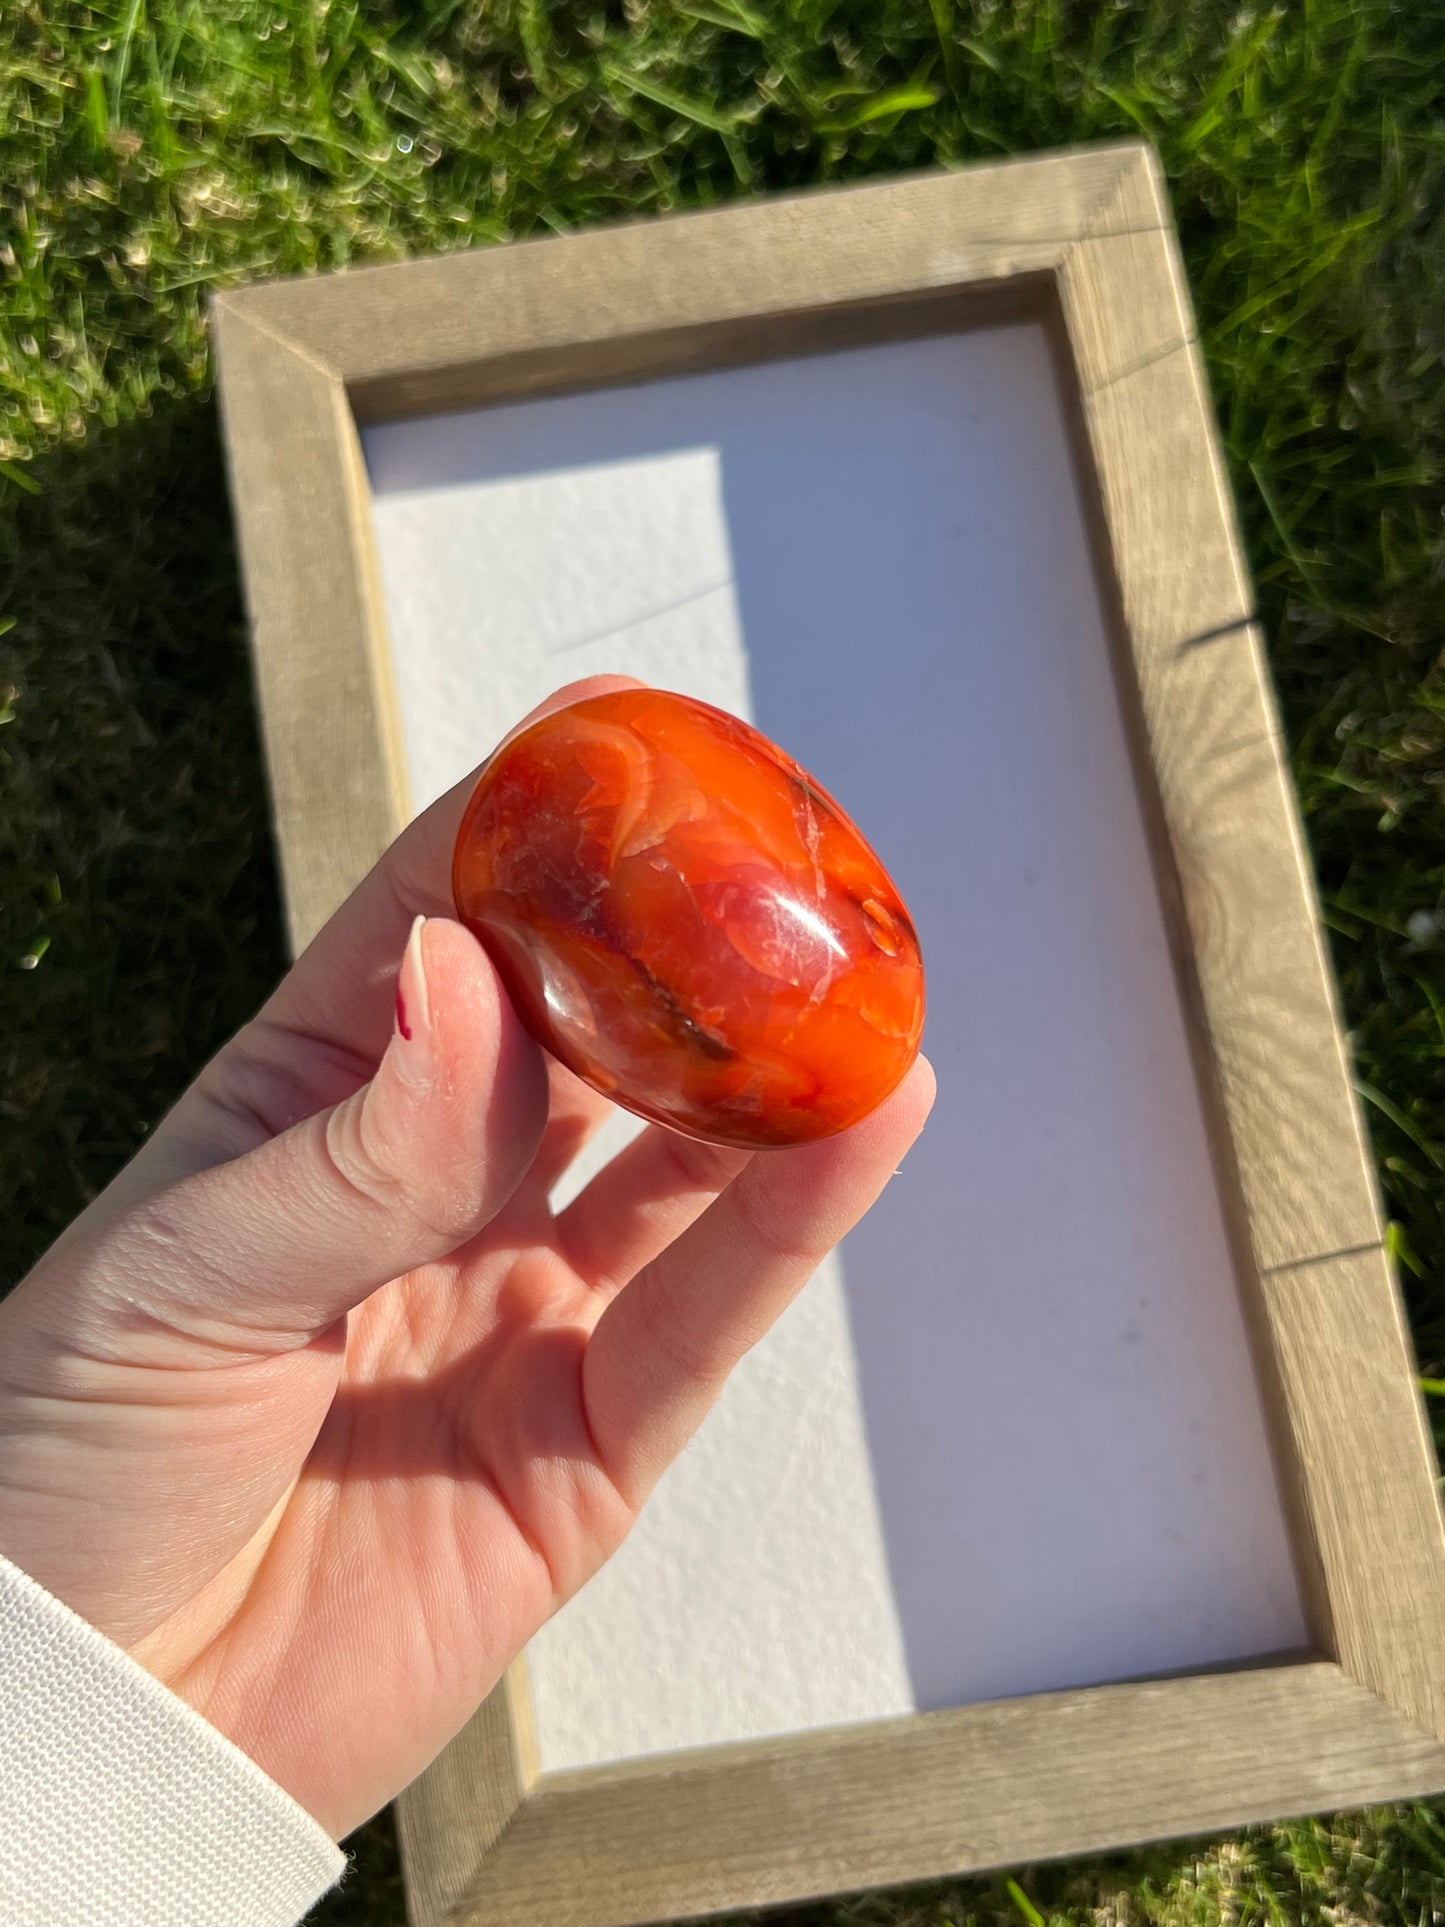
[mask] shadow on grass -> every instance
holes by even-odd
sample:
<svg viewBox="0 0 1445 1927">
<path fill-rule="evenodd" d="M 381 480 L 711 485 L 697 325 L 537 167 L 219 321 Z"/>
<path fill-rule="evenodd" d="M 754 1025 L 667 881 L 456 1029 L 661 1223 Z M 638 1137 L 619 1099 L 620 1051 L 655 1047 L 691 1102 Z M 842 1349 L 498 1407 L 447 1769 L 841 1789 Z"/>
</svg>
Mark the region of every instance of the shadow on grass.
<svg viewBox="0 0 1445 1927">
<path fill-rule="evenodd" d="M 283 939 L 233 540 L 213 405 L 184 402 L 33 464 L 34 496 L 0 480 L 0 619 L 15 619 L 0 643 L 0 691 L 13 715 L 0 732 L 0 1141 L 0 1287 L 13 1282 L 140 1143 L 212 1050 L 251 1012 L 284 967 Z"/>
</svg>

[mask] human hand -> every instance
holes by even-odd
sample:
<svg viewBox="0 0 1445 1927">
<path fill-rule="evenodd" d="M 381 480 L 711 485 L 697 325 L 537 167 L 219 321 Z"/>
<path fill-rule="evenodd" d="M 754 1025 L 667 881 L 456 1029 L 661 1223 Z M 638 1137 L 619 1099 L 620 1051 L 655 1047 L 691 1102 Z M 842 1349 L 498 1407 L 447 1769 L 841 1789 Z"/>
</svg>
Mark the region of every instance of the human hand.
<svg viewBox="0 0 1445 1927">
<path fill-rule="evenodd" d="M 260 1013 L 205 1069 L 150 1142 L 0 1307 L 0 1551 L 117 1642 L 255 1760 L 338 1838 L 408 1784 L 461 1726 L 525 1642 L 620 1544 L 656 1479 L 697 1427 L 735 1365 L 882 1189 L 927 1117 L 933 1076 L 922 1060 L 880 1111 L 844 1135 L 796 1149 L 747 1153 L 707 1147 L 651 1126 L 557 1215 L 549 1191 L 609 1107 L 540 1052 L 517 1023 L 480 944 L 450 916 L 450 853 L 471 779 L 416 820 L 312 944 Z M 618 685 L 600 678 L 553 696 L 542 710 Z"/>
</svg>

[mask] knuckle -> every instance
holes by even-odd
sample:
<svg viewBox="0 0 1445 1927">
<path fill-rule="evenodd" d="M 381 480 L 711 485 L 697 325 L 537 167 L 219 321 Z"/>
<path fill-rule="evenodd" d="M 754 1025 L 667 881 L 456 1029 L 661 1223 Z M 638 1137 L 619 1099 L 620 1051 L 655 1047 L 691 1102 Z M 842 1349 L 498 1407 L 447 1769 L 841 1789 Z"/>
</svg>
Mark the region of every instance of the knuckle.
<svg viewBox="0 0 1445 1927">
<path fill-rule="evenodd" d="M 699 1391 L 711 1391 L 725 1374 L 729 1361 L 720 1361 L 716 1354 L 716 1347 L 689 1333 L 672 1294 L 659 1290 L 646 1290 L 641 1303 L 641 1344 L 657 1358 L 664 1374 L 669 1380 Z"/>
<path fill-rule="evenodd" d="M 378 1143 L 375 1132 L 368 1130 L 367 1106 L 365 1092 L 336 1106 L 325 1118 L 321 1142 L 328 1170 L 343 1190 L 362 1203 L 389 1209 L 405 1201 L 407 1188 L 401 1174 L 394 1168 L 385 1142 Z"/>
<path fill-rule="evenodd" d="M 743 1231 L 759 1251 L 764 1262 L 815 1269 L 831 1247 L 804 1236 L 790 1223 L 786 1214 L 770 1201 L 762 1186 L 741 1185 L 737 1191 L 736 1204 Z"/>
<path fill-rule="evenodd" d="M 404 1131 L 390 1131 L 378 1115 L 370 1086 L 328 1112 L 321 1140 L 324 1159 L 332 1177 L 346 1196 L 367 1209 L 404 1217 L 429 1242 L 441 1250 L 460 1242 L 475 1230 L 480 1219 L 477 1186 L 450 1182 L 444 1162 L 428 1155 L 428 1148 Z"/>
</svg>

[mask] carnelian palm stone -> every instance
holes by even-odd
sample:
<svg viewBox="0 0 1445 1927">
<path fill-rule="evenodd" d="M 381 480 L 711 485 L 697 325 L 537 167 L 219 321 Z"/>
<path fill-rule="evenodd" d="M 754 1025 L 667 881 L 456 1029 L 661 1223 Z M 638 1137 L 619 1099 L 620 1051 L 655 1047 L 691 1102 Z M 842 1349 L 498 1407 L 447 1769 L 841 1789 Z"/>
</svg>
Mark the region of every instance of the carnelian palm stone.
<svg viewBox="0 0 1445 1927">
<path fill-rule="evenodd" d="M 830 1135 L 862 1119 L 897 1086 L 917 1054 L 924 1020 L 924 978 L 916 931 L 884 867 L 837 803 L 781 751 L 741 720 L 688 697 L 635 687 L 582 700 L 557 710 L 506 739 L 483 769 L 460 826 L 452 875 L 458 915 L 486 946 L 526 1027 L 562 1063 L 625 1108 L 702 1140 L 747 1147 L 796 1144 Z"/>
</svg>

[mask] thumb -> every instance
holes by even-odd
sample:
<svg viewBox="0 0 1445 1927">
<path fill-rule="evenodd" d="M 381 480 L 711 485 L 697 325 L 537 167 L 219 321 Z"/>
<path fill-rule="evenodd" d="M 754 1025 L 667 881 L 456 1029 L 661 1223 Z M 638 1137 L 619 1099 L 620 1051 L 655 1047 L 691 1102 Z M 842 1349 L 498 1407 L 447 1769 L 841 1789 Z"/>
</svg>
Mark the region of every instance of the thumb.
<svg viewBox="0 0 1445 1927">
<path fill-rule="evenodd" d="M 480 1230 L 506 1203 L 532 1163 L 547 1115 L 547 1079 L 541 1052 L 522 1029 L 480 944 L 458 922 L 416 918 L 400 968 L 394 1030 L 372 1080 L 339 1104 L 304 1120 L 249 1153 L 190 1177 L 142 1203 L 111 1228 L 96 1258 L 135 1302 L 137 1276 L 147 1283 L 142 1306 L 173 1329 L 226 1342 L 235 1331 L 302 1339 L 328 1326 L 390 1279 L 446 1256 Z"/>
</svg>

